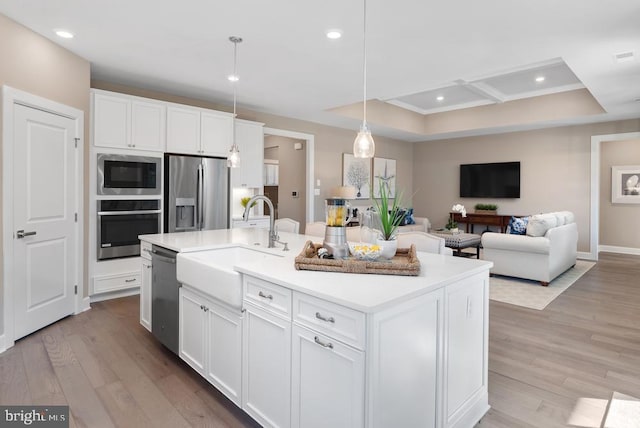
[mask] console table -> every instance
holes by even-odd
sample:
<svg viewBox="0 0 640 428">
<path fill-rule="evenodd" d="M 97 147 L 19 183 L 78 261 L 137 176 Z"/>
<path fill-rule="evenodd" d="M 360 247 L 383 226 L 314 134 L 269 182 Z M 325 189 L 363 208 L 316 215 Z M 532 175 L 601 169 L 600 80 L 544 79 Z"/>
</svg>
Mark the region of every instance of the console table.
<svg viewBox="0 0 640 428">
<path fill-rule="evenodd" d="M 474 233 L 474 225 L 492 226 L 500 227 L 501 233 L 505 233 L 511 217 L 511 215 L 485 214 L 483 213 L 467 213 L 467 217 L 463 217 L 460 213 L 451 212 L 450 216 L 456 223 L 466 224 L 465 229 L 466 233 Z"/>
</svg>

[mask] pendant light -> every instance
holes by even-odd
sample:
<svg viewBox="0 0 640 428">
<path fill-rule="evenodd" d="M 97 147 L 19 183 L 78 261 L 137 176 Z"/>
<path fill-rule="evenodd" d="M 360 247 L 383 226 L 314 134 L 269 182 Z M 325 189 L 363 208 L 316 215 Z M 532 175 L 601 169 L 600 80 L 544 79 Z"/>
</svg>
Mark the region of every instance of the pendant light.
<svg viewBox="0 0 640 428">
<path fill-rule="evenodd" d="M 370 131 L 367 125 L 366 118 L 366 89 L 367 83 L 366 72 L 367 66 L 366 43 L 366 0 L 364 0 L 363 27 L 363 49 L 364 53 L 363 58 L 363 122 L 354 142 L 353 151 L 354 157 L 359 158 L 370 158 L 374 157 L 375 151 L 375 144 Z"/>
<path fill-rule="evenodd" d="M 237 90 L 237 83 L 239 79 L 237 72 L 237 49 L 238 43 L 242 43 L 243 39 L 232 35 L 229 39 L 234 45 L 234 63 L 233 74 L 227 78 L 232 82 L 234 90 L 233 93 L 233 108 L 232 131 L 232 145 L 227 160 L 227 166 L 231 168 L 237 168 L 240 164 L 240 154 L 239 149 L 236 143 L 236 122 L 235 124 L 236 116 Z"/>
</svg>

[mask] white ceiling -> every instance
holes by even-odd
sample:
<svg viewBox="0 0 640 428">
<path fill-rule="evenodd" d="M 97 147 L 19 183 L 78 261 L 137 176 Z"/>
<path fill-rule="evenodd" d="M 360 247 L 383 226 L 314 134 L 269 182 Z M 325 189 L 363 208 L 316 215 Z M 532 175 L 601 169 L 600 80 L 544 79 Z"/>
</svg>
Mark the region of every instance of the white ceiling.
<svg viewBox="0 0 640 428">
<path fill-rule="evenodd" d="M 233 70 L 233 46 L 228 37 L 236 34 L 244 39 L 238 50 L 238 105 L 248 109 L 332 125 L 356 129 L 359 123 L 326 110 L 362 101 L 362 1 L 333 0 L 310 2 L 295 0 L 264 1 L 158 0 L 0 0 L 0 12 L 91 61 L 92 78 L 228 104 L 232 102 L 232 84 L 225 78 Z M 587 120 L 600 121 L 640 116 L 640 53 L 640 3 L 636 0 L 539 0 L 535 2 L 496 0 L 453 2 L 426 0 L 368 0 L 368 98 L 407 102 L 424 113 L 462 107 L 540 94 L 539 87 L 528 88 L 532 74 L 542 68 L 550 73 L 545 82 L 553 89 L 584 85 L 608 113 Z M 421 137 L 371 125 L 374 134 L 419 141 Z M 450 107 L 438 105 L 426 99 L 445 90 Z M 76 34 L 75 39 L 63 40 L 53 33 L 62 27 Z M 636 55 L 632 61 L 616 63 L 615 54 L 631 51 Z M 325 31 L 332 28 L 344 31 L 341 40 L 327 40 Z"/>
</svg>

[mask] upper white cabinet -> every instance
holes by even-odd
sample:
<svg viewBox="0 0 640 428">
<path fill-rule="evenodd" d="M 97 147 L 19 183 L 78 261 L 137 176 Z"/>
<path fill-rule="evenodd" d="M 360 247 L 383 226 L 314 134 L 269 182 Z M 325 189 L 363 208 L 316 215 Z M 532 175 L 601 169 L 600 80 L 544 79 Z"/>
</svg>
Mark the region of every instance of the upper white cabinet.
<svg viewBox="0 0 640 428">
<path fill-rule="evenodd" d="M 226 157 L 232 141 L 232 115 L 228 113 L 206 110 L 182 105 L 170 104 L 167 110 L 167 151 L 175 153 L 181 153 L 222 157 Z"/>
<path fill-rule="evenodd" d="M 190 108 L 186 106 L 169 105 L 167 109 L 167 152 L 179 153 L 200 154 L 200 110 L 195 108 Z"/>
<path fill-rule="evenodd" d="M 257 188 L 263 186 L 264 135 L 262 123 L 253 122 L 241 120 L 236 120 L 236 142 L 240 151 L 240 167 L 231 169 L 231 187 L 240 187 Z"/>
<path fill-rule="evenodd" d="M 230 149 L 232 140 L 233 120 L 232 115 L 226 113 L 214 111 L 203 111 L 201 114 L 201 146 L 202 154 L 212 156 L 227 157 Z"/>
<path fill-rule="evenodd" d="M 102 91 L 94 90 L 92 94 L 93 98 L 93 136 L 95 146 L 125 149 L 133 149 L 155 151 L 165 151 L 166 121 L 166 111 L 165 104 L 159 101 Z"/>
</svg>

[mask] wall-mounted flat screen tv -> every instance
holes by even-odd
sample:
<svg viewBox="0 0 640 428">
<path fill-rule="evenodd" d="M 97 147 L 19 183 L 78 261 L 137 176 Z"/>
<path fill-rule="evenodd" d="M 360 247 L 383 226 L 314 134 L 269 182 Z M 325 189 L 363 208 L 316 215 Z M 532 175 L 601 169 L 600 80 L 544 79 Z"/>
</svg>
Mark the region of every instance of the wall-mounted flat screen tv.
<svg viewBox="0 0 640 428">
<path fill-rule="evenodd" d="M 520 162 L 502 162 L 500 163 L 466 164 L 460 165 L 460 197 L 491 198 L 520 198 Z"/>
</svg>

